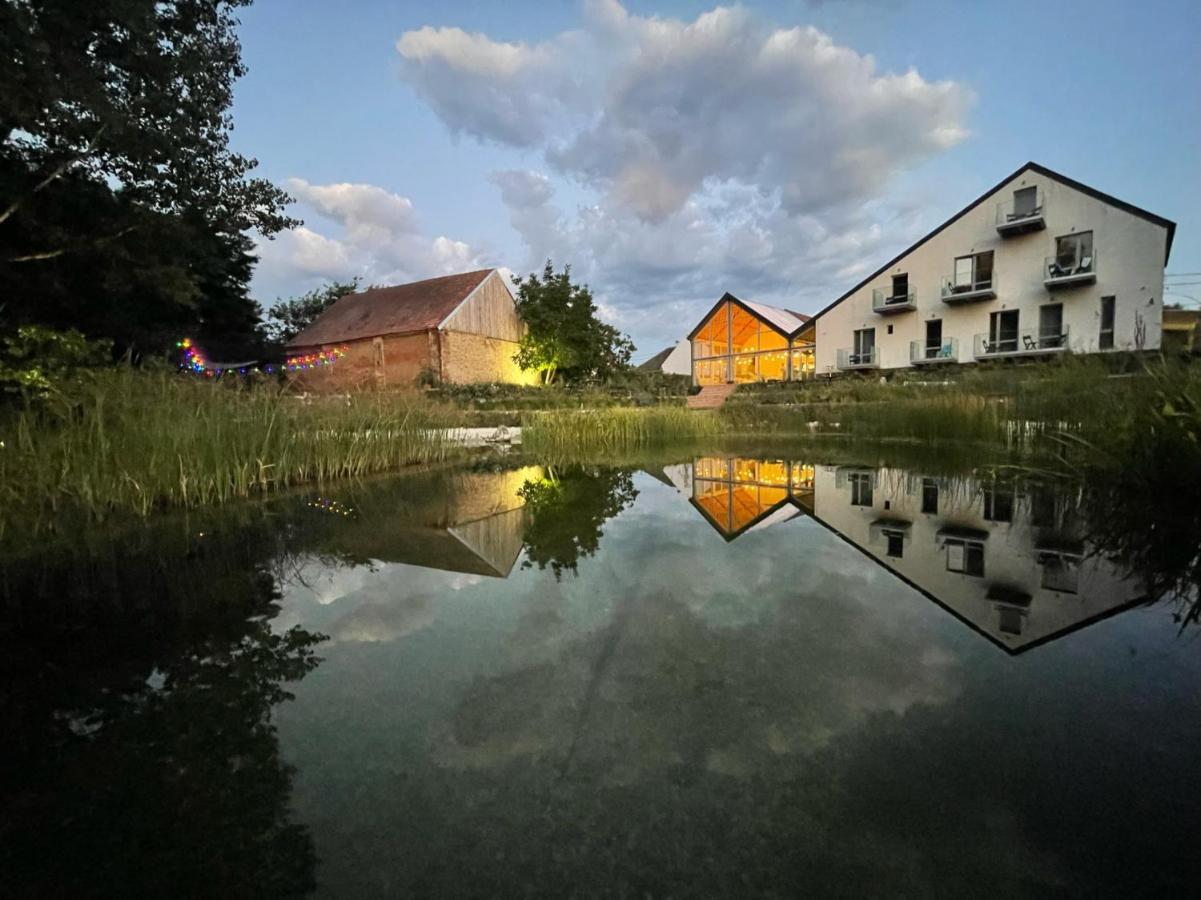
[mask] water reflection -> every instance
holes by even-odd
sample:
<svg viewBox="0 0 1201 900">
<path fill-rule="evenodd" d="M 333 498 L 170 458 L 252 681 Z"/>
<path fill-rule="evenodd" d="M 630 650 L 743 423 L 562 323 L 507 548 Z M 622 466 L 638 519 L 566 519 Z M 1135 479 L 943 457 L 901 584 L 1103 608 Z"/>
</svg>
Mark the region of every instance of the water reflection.
<svg viewBox="0 0 1201 900">
<path fill-rule="evenodd" d="M 296 896 L 313 888 L 315 856 L 308 828 L 293 819 L 291 804 L 292 769 L 281 761 L 272 711 L 291 697 L 287 687 L 314 669 L 320 636 L 301 628 L 272 630 L 280 596 L 269 563 L 281 550 L 280 534 L 271 528 L 244 528 L 216 534 L 179 524 L 89 548 L 62 549 L 54 559 L 8 560 L 4 566 L 0 661 L 6 762 L 0 796 L 0 861 L 6 897 L 123 896 Z"/>
<path fill-rule="evenodd" d="M 4 710 L 18 753 L 4 786 L 2 861 L 23 896 L 87 895 L 110 883 L 132 896 L 178 894 L 376 896 L 889 894 L 965 896 L 985 882 L 1010 895 L 1173 892 L 1187 883 L 1179 870 L 1198 823 L 1194 753 L 1201 736 L 1197 659 L 1164 637 L 1159 609 L 1133 611 L 1095 629 L 1082 626 L 1134 607 L 1151 589 L 1096 541 L 1084 490 L 1019 478 L 917 472 L 887 466 L 717 455 L 634 468 L 523 466 L 434 471 L 281 501 L 200 527 L 186 522 L 3 567 Z"/>
</svg>

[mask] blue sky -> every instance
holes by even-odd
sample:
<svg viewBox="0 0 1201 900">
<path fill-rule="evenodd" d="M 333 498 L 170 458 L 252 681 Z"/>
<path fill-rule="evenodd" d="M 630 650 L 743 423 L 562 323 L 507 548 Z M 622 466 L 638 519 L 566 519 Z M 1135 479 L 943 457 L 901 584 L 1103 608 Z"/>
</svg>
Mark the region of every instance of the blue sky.
<svg viewBox="0 0 1201 900">
<path fill-rule="evenodd" d="M 418 2 L 259 0 L 240 17 L 247 75 L 238 85 L 234 110 L 236 148 L 260 159 L 260 173 L 290 188 L 305 227 L 263 245 L 254 291 L 265 303 L 353 274 L 385 284 L 494 264 L 526 272 L 550 255 L 592 284 L 605 316 L 635 337 L 641 359 L 682 335 L 722 291 L 813 312 L 1029 158 L 1179 223 L 1169 272 L 1201 272 L 1201 2 L 907 2 L 903 0 L 786 0 L 717 8 L 712 3 L 587 0 L 437 3 Z"/>
</svg>

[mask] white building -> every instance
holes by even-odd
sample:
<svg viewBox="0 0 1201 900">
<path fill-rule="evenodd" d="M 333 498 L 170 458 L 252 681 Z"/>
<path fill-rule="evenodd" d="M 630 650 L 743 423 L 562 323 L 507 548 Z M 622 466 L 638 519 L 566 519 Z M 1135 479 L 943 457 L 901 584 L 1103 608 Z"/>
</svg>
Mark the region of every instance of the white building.
<svg viewBox="0 0 1201 900">
<path fill-rule="evenodd" d="M 646 361 L 636 367 L 640 371 L 653 371 L 671 375 L 690 375 L 692 370 L 690 342 L 686 337 L 672 347 L 665 348 L 651 357 Z"/>
<path fill-rule="evenodd" d="M 1161 338 L 1164 274 L 1176 224 L 1030 162 L 876 271 L 816 315 L 816 373 L 825 374 L 851 370 L 931 366 L 1063 353 L 1159 349 Z"/>
</svg>

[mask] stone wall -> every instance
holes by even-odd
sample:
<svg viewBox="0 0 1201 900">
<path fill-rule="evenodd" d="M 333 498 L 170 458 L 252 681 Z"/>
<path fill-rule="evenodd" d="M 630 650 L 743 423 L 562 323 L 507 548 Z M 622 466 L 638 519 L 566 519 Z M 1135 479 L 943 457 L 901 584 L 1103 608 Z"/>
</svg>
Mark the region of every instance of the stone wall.
<svg viewBox="0 0 1201 900">
<path fill-rule="evenodd" d="M 523 372 L 512 359 L 518 348 L 515 342 L 455 331 L 447 331 L 440 334 L 442 350 L 442 376 L 445 381 L 459 384 L 497 382 L 520 384 L 533 384 L 537 382 L 537 374 L 533 372 Z"/>
</svg>

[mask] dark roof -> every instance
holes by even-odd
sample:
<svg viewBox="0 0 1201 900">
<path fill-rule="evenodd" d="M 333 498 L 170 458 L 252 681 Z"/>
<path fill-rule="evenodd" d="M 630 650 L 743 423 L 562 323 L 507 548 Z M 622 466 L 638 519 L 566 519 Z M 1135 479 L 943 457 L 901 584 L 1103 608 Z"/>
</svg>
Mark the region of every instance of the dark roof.
<svg viewBox="0 0 1201 900">
<path fill-rule="evenodd" d="M 496 269 L 485 269 L 471 272 L 435 278 L 392 287 L 376 288 L 343 296 L 319 316 L 313 323 L 290 340 L 287 347 L 309 347 L 386 335 L 412 333 L 434 329 Z"/>
<path fill-rule="evenodd" d="M 666 348 L 653 355 L 649 359 L 635 367 L 637 371 L 655 371 L 661 368 L 662 365 L 675 348 L 675 344 Z"/>
<path fill-rule="evenodd" d="M 1167 237 L 1164 263 L 1166 267 L 1169 258 L 1176 226 L 1174 222 L 1149 212 L 1047 168 L 1031 160 L 1003 179 L 965 207 L 866 277 L 845 293 L 815 314 L 813 320 L 820 317 L 889 269 L 899 261 L 981 204 L 1002 187 L 1026 171 L 1033 171 L 1105 203 L 1165 228 L 1167 232 Z"/>
<path fill-rule="evenodd" d="M 692 340 L 712 314 L 725 302 L 732 302 L 754 317 L 767 324 L 780 334 L 790 339 L 805 330 L 811 321 L 811 316 L 761 303 L 741 300 L 727 291 L 702 317 L 697 325 L 687 335 L 688 339 Z M 789 322 L 791 318 L 797 322 Z M 792 325 L 791 329 L 785 325 Z"/>
</svg>

